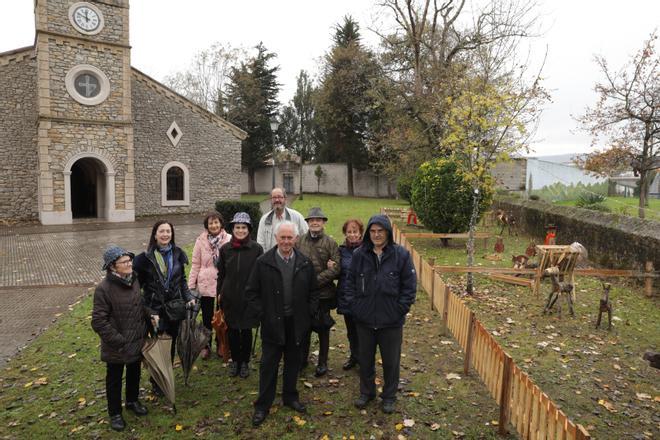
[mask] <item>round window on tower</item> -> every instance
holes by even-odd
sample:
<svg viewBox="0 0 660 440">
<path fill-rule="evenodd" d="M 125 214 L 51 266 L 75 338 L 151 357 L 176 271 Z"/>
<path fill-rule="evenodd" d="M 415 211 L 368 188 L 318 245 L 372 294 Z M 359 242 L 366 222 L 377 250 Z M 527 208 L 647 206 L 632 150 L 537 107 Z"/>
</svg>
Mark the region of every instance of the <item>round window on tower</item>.
<svg viewBox="0 0 660 440">
<path fill-rule="evenodd" d="M 78 102 L 84 105 L 96 105 L 101 103 L 108 97 L 110 90 L 110 83 L 106 75 L 99 69 L 90 65 L 78 65 L 71 69 L 67 74 L 65 80 L 67 90 L 71 97 Z"/>
</svg>

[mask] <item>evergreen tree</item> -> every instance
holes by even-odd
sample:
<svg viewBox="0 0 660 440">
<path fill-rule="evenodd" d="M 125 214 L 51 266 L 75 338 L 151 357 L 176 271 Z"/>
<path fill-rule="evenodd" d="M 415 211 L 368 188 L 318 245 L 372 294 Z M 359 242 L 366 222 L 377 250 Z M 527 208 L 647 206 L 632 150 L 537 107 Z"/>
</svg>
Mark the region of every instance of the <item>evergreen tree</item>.
<svg viewBox="0 0 660 440">
<path fill-rule="evenodd" d="M 297 78 L 297 87 L 296 92 L 290 104 L 283 109 L 279 133 L 280 139 L 285 147 L 299 156 L 301 162 L 300 171 L 300 198 L 303 199 L 302 172 L 302 166 L 313 159 L 319 142 L 319 134 L 314 97 L 316 91 L 306 71 L 302 70 Z"/>
<path fill-rule="evenodd" d="M 270 155 L 273 149 L 273 138 L 269 122 L 276 116 L 279 103 L 277 99 L 279 88 L 276 76 L 279 66 L 270 67 L 270 63 L 277 55 L 268 51 L 263 44 L 256 45 L 257 54 L 239 67 L 232 70 L 228 91 L 227 106 L 227 119 L 247 132 L 248 136 L 242 143 L 242 167 L 247 170 L 249 179 L 248 188 L 249 193 L 255 193 L 254 175 L 257 168 L 263 167 L 265 159 Z"/>
<path fill-rule="evenodd" d="M 325 136 L 325 146 L 319 152 L 319 160 L 332 161 L 344 161 L 347 165 L 349 195 L 353 195 L 353 169 L 364 169 L 368 164 L 367 142 L 373 101 L 370 94 L 371 84 L 379 76 L 379 68 L 372 54 L 361 45 L 359 26 L 350 16 L 346 16 L 343 23 L 335 28 L 332 49 L 326 57 L 319 95 L 318 107 L 319 117 Z"/>
</svg>

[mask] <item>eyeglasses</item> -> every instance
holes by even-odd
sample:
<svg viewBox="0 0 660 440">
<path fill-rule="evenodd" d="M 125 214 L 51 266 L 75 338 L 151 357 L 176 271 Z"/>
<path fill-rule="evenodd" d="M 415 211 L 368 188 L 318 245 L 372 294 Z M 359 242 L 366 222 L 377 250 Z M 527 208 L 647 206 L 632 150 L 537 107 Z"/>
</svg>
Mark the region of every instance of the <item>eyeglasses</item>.
<svg viewBox="0 0 660 440">
<path fill-rule="evenodd" d="M 129 260 L 121 261 L 119 261 L 115 262 L 115 265 L 130 265 L 132 264 L 132 260 L 130 258 Z"/>
</svg>

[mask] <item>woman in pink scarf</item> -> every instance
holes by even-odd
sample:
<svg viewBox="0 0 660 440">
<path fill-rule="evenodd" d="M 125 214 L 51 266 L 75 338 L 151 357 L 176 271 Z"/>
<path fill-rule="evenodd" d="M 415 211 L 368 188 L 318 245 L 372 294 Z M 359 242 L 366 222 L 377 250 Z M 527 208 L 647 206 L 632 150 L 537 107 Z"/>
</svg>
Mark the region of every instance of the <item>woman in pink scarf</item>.
<svg viewBox="0 0 660 440">
<path fill-rule="evenodd" d="M 225 221 L 219 212 L 211 212 L 205 218 L 203 223 L 205 230 L 197 238 L 194 246 L 192 258 L 192 266 L 189 277 L 189 288 L 198 290 L 201 295 L 201 303 L 203 325 L 210 330 L 214 311 L 214 305 L 216 296 L 217 272 L 216 266 L 220 248 L 233 237 L 224 230 Z M 210 344 L 201 353 L 202 359 L 208 359 L 210 352 Z M 216 340 L 218 356 L 221 352 L 220 342 Z"/>
</svg>

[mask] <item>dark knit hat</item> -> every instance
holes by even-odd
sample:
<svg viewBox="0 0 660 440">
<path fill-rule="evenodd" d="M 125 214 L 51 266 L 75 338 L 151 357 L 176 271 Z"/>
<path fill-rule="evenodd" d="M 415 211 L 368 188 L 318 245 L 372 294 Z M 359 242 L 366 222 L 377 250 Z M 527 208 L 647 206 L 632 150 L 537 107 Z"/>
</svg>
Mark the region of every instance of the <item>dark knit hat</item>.
<svg viewBox="0 0 660 440">
<path fill-rule="evenodd" d="M 117 260 L 121 257 L 126 255 L 133 259 L 135 255 L 116 245 L 110 245 L 105 251 L 103 255 L 103 265 L 102 270 L 108 270 L 109 266 L 113 264 Z"/>
</svg>

